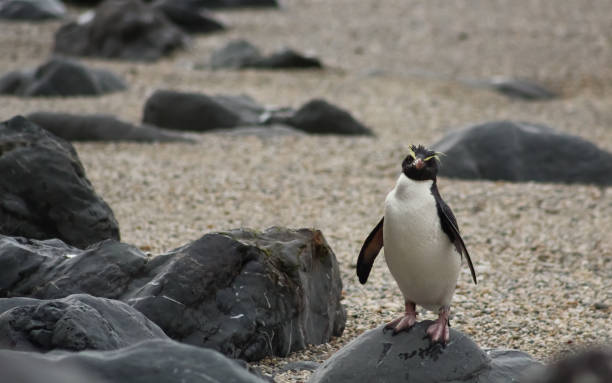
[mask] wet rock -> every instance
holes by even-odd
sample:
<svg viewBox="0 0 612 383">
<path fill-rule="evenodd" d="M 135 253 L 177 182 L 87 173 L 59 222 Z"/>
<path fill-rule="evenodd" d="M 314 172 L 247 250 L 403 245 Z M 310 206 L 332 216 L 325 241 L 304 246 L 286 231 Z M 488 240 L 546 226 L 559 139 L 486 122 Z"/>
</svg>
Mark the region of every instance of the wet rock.
<svg viewBox="0 0 612 383">
<path fill-rule="evenodd" d="M 64 6 L 59 0 L 4 0 L 0 2 L 0 19 L 37 21 L 51 19 L 55 19 L 63 17 L 67 11 Z"/>
<path fill-rule="evenodd" d="M 55 351 L 46 354 L 0 350 L 0 365 L 3 377 L 7 382 L 34 383 L 44 382 L 49 383 L 113 383 L 117 382 L 128 383 L 169 383 L 182 382 L 189 383 L 208 382 L 265 383 L 265 381 L 250 373 L 238 363 L 212 350 L 199 348 L 168 340 L 147 340 L 134 345 L 116 350 L 100 351 L 61 352 Z"/>
<path fill-rule="evenodd" d="M 456 178 L 469 179 L 503 180 L 522 182 L 529 181 L 612 185 L 612 154 L 600 149 L 594 144 L 579 137 L 559 133 L 546 126 L 521 122 L 505 121 L 494 121 L 453 131 L 433 145 L 433 149 L 444 153 L 439 175 Z"/>
<path fill-rule="evenodd" d="M 186 44 L 186 36 L 180 29 L 170 22 L 162 12 L 138 0 L 106 0 L 97 7 L 93 13 L 84 14 L 78 21 L 66 24 L 60 28 L 56 34 L 54 51 L 61 54 L 79 56 L 88 56 L 140 61 L 153 61 L 170 54 Z"/>
<path fill-rule="evenodd" d="M 194 3 L 188 0 L 157 0 L 151 5 L 156 9 L 163 13 L 168 19 L 186 33 L 197 34 L 202 34 L 220 31 L 225 29 L 224 25 L 213 17 L 210 13 L 204 11 Z"/>
<path fill-rule="evenodd" d="M 313 373 L 308 382 L 315 383 L 333 382 L 338 383 L 361 381 L 368 382 L 393 382 L 397 381 L 422 382 L 480 382 L 495 383 L 519 381 L 525 370 L 540 364 L 524 353 L 511 351 L 489 352 L 482 351 L 470 338 L 451 328 L 450 342 L 444 347 L 437 343 L 432 344 L 426 334 L 426 329 L 433 322 L 424 321 L 417 324 L 408 332 L 402 332 L 394 336 L 391 331 L 384 331 L 382 326 L 366 332 L 338 351 Z"/>
<path fill-rule="evenodd" d="M 32 121 L 39 126 L 59 137 L 68 141 L 125 141 L 148 142 L 191 142 L 193 141 L 175 132 L 169 131 L 151 126 L 136 126 L 122 121 L 113 116 L 107 115 L 75 115 L 63 113 L 37 112 L 27 116 L 28 120 Z"/>
<path fill-rule="evenodd" d="M 56 349 L 78 351 L 87 349 L 100 350 L 111 350 L 129 346 L 145 340 L 156 339 L 168 339 L 162 330 L 138 311 L 123 302 L 81 294 L 55 300 L 23 300 L 23 298 L 0 298 L 0 306 L 6 306 L 12 302 L 15 306 L 0 313 L 0 349 L 6 349 L 44 352 Z"/>
<path fill-rule="evenodd" d="M 100 69 L 89 68 L 73 60 L 56 57 L 34 70 L 23 70 L 11 72 L 0 78 L 0 94 L 12 94 L 23 97 L 52 96 L 91 96 L 124 90 L 128 87 L 121 78 L 109 71 Z"/>
<path fill-rule="evenodd" d="M 260 115 L 264 112 L 264 108 L 247 96 L 209 96 L 204 94 L 179 92 L 164 90 L 157 90 L 146 102 L 143 114 L 143 122 L 149 124 L 168 129 L 192 131 L 205 131 L 228 128 L 234 128 L 241 125 L 253 125 L 259 123 Z"/>
<path fill-rule="evenodd" d="M 48 132 L 19 115 L 10 120 L 0 123 L 0 234 L 40 239 L 57 238 L 77 247 L 84 247 L 108 238 L 120 239 L 118 224 L 111 209 L 95 192 L 72 145 Z"/>
</svg>

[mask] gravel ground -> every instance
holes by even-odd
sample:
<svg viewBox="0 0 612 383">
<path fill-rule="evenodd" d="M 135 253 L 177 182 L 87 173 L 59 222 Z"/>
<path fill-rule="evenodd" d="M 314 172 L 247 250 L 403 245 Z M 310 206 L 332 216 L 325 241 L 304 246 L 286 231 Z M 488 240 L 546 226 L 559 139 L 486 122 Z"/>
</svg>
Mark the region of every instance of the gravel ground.
<svg viewBox="0 0 612 383">
<path fill-rule="evenodd" d="M 365 287 L 356 280 L 354 266 L 362 241 L 381 216 L 385 195 L 393 186 L 408 143 L 433 143 L 451 130 L 469 124 L 505 118 L 546 124 L 566 133 L 577 134 L 612 152 L 612 2 L 584 0 L 559 5 L 554 0 L 524 1 L 413 1 L 285 0 L 281 11 L 224 11 L 216 14 L 232 28 L 228 32 L 194 39 L 188 50 L 153 64 L 84 60 L 92 66 L 109 68 L 124 76 L 132 86 L 128 91 L 98 98 L 32 99 L 0 97 L 0 120 L 40 110 L 82 113 L 107 112 L 132 122 L 139 122 L 144 101 L 155 89 L 164 88 L 211 93 L 248 94 L 264 104 L 298 106 L 311 98 L 322 97 L 351 111 L 353 115 L 375 130 L 377 138 L 289 136 L 263 138 L 212 133 L 198 135 L 198 144 L 79 144 L 75 146 L 96 189 L 112 207 L 120 224 L 123 240 L 155 254 L 173 248 L 211 231 L 243 227 L 263 229 L 273 225 L 320 228 L 338 257 L 344 283 L 348 320 L 344 336 L 283 358 L 269 358 L 254 365 L 272 375 L 290 360 L 322 361 L 360 333 L 396 316 L 403 309 L 401 296 L 380 256 Z M 479 286 L 472 285 L 466 268 L 460 278 L 454 300 L 452 326 L 470 335 L 482 347 L 523 349 L 544 362 L 594 343 L 612 343 L 612 189 L 575 185 L 439 180 L 440 191 L 455 211 L 479 275 Z M 330 68 L 324 72 L 214 71 L 193 69 L 230 38 L 246 37 L 267 52 L 283 45 L 318 54 Z M 12 69 L 37 66 L 49 56 L 59 21 L 39 24 L 0 23 L 0 74 Z M 563 94 L 559 100 L 535 103 L 520 102 L 465 84 L 494 75 L 512 75 L 536 79 Z M 276 375 L 277 382 L 294 382 L 306 380 L 310 373 L 292 371 Z M 70 8 L 72 16 L 81 10 Z"/>
</svg>

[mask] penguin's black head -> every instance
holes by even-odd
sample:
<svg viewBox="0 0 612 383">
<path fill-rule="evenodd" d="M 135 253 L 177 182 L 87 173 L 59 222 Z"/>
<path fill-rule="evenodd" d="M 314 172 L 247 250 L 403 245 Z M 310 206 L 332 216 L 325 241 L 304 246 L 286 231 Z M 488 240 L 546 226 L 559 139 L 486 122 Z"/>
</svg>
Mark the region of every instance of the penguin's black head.
<svg viewBox="0 0 612 383">
<path fill-rule="evenodd" d="M 404 160 L 402 164 L 402 171 L 410 179 L 418 181 L 429 180 L 435 180 L 438 172 L 438 153 L 428 149 L 421 145 L 416 146 L 414 145 L 409 146 L 410 152 Z"/>
</svg>

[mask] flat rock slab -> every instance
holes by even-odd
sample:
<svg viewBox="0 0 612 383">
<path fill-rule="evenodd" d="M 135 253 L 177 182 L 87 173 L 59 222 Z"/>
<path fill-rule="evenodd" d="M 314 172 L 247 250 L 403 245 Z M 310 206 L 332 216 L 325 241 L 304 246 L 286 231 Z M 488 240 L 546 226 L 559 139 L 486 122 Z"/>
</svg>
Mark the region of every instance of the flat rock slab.
<svg viewBox="0 0 612 383">
<path fill-rule="evenodd" d="M 494 121 L 453 131 L 432 146 L 434 150 L 443 152 L 440 175 L 453 178 L 499 180 L 522 182 L 528 181 L 612 185 L 612 154 L 600 149 L 594 144 L 579 137 L 560 133 L 546 126 L 521 122 L 505 121 Z"/>
<path fill-rule="evenodd" d="M 59 137 L 68 141 L 123 141 L 146 142 L 193 142 L 193 140 L 175 132 L 147 125 L 137 126 L 122 121 L 113 116 L 107 115 L 76 115 L 64 113 L 38 112 L 27 116 L 28 120 L 32 121 L 39 126 Z"/>
<path fill-rule="evenodd" d="M 19 115 L 10 120 L 0 123 L 0 234 L 40 239 L 59 238 L 73 246 L 84 247 L 108 238 L 119 239 L 119 230 L 117 222 L 111 209 L 95 192 L 75 151 L 71 144 L 57 137 Z"/>
<path fill-rule="evenodd" d="M 169 21 L 162 12 L 139 0 L 106 0 L 97 7 L 92 15 L 80 18 L 78 22 L 71 22 L 62 26 L 55 35 L 55 41 L 54 52 L 67 55 L 109 58 L 139 61 L 153 61 L 170 54 L 176 50 L 185 46 L 188 37 L 179 28 Z"/>
<path fill-rule="evenodd" d="M 79 62 L 65 58 L 55 57 L 33 70 L 21 70 L 10 72 L 0 78 L 0 94 L 10 94 L 23 97 L 46 97 L 93 96 L 125 90 L 127 86 L 123 79 L 108 70 L 89 68 Z"/>
<path fill-rule="evenodd" d="M 0 19 L 26 21 L 37 21 L 60 18 L 64 16 L 66 12 L 66 10 L 62 2 L 57 0 L 4 0 L 0 2 Z"/>
<path fill-rule="evenodd" d="M 413 383 L 444 382 L 480 382 L 497 383 L 518 381 L 526 368 L 540 364 L 526 354 L 518 352 L 511 358 L 508 353 L 503 354 L 506 360 L 496 364 L 497 354 L 484 352 L 473 341 L 463 334 L 451 329 L 449 344 L 444 347 L 438 343 L 432 344 L 426 334 L 426 329 L 433 322 L 424 321 L 419 323 L 408 332 L 403 332 L 394 336 L 391 331 L 383 331 L 384 326 L 367 331 L 337 352 L 315 371 L 308 383 L 320 383 L 329 382 L 339 383 L 360 381 L 365 382 L 409 382 Z M 512 369 L 504 367 L 513 362 Z"/>
<path fill-rule="evenodd" d="M 125 303 L 119 301 L 82 294 L 78 294 L 55 300 L 41 300 L 17 298 L 0 298 L 0 307 L 7 309 L 0 313 L 0 349 L 44 352 L 56 349 L 78 351 L 87 349 L 102 350 L 109 350 L 123 348 L 149 339 L 168 339 L 164 332 L 141 313 Z"/>
<path fill-rule="evenodd" d="M 71 353 L 54 351 L 46 354 L 0 350 L 0 366 L 3 378 L 7 382 L 34 383 L 117 383 L 174 383 L 178 382 L 189 383 L 216 382 L 241 383 L 265 383 L 265 381 L 247 371 L 243 366 L 215 351 L 182 344 L 169 340 L 148 340 L 129 347 L 108 351 L 83 351 Z"/>
</svg>

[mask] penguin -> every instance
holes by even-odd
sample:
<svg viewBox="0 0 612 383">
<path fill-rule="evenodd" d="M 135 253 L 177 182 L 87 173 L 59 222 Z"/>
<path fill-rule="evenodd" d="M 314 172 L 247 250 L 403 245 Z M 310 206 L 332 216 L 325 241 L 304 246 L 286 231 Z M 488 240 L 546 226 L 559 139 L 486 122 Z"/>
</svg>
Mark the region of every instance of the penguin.
<svg viewBox="0 0 612 383">
<path fill-rule="evenodd" d="M 366 239 L 359 254 L 357 264 L 357 275 L 361 284 L 366 283 L 375 259 L 384 245 L 385 249 L 384 254 L 388 268 L 404 297 L 405 309 L 404 315 L 386 324 L 385 329 L 392 329 L 394 334 L 408 330 L 417 322 L 416 304 L 438 314 L 438 318 L 427 328 L 427 333 L 433 343 L 447 344 L 450 338 L 449 323 L 450 307 L 460 269 L 462 257 L 466 258 L 474 284 L 477 284 L 477 277 L 468 251 L 459 231 L 457 221 L 451 209 L 442 198 L 437 187 L 437 177 L 439 162 L 439 154 L 421 145 L 410 145 L 409 153 L 402 163 L 402 170 L 394 188 L 387 195 L 384 206 L 384 215 Z"/>
</svg>

